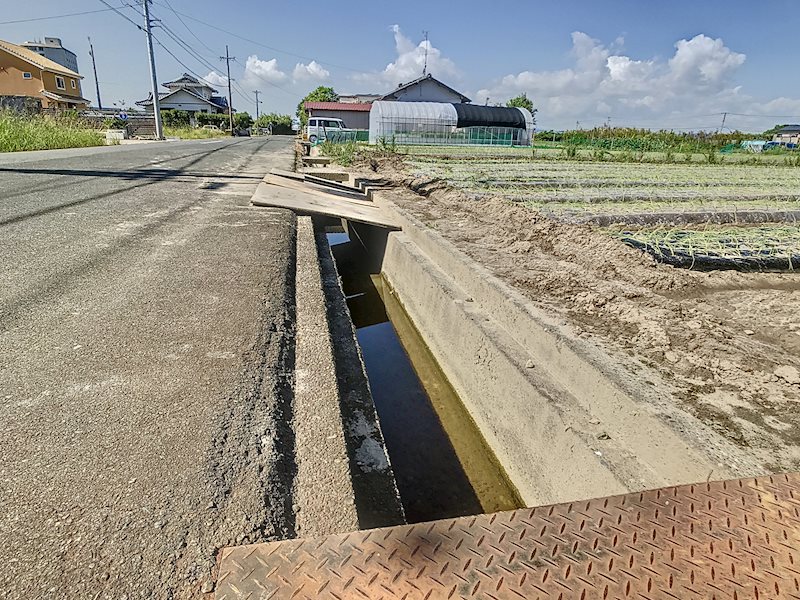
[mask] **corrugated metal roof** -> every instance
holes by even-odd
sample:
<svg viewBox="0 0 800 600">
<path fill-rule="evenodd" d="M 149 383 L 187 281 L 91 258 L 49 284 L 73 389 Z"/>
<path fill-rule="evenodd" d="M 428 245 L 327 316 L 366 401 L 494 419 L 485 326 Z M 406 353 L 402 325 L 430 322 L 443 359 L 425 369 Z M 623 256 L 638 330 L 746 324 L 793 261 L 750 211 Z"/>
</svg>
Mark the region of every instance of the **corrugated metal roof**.
<svg viewBox="0 0 800 600">
<path fill-rule="evenodd" d="M 81 75 L 39 54 L 21 46 L 2 40 L 0 40 L 0 49 L 25 61 L 38 67 L 43 70 L 73 77 L 83 79 Z"/>
<path fill-rule="evenodd" d="M 332 102 L 305 102 L 303 107 L 307 110 L 334 110 L 347 111 L 370 112 L 372 104 L 368 103 L 354 103 Z"/>
</svg>

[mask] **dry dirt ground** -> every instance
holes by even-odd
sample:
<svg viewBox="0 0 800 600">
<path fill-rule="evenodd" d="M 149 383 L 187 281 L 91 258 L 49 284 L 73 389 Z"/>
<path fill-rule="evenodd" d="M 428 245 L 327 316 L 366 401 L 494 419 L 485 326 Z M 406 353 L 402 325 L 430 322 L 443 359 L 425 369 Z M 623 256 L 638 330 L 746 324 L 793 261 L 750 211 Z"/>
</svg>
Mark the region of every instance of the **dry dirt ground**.
<svg viewBox="0 0 800 600">
<path fill-rule="evenodd" d="M 656 263 L 650 256 L 609 237 L 591 226 L 562 224 L 540 215 L 535 211 L 499 198 L 473 200 L 439 182 L 412 178 L 394 161 L 372 161 L 380 176 L 398 184 L 393 200 L 543 308 L 570 324 L 576 335 L 589 339 L 622 364 L 642 363 L 661 376 L 662 380 L 646 382 L 667 390 L 676 406 L 692 415 L 751 455 L 765 470 L 774 472 L 800 470 L 800 274 L 784 274 L 687 271 Z M 361 175 L 376 177 L 372 169 L 364 169 Z"/>
</svg>

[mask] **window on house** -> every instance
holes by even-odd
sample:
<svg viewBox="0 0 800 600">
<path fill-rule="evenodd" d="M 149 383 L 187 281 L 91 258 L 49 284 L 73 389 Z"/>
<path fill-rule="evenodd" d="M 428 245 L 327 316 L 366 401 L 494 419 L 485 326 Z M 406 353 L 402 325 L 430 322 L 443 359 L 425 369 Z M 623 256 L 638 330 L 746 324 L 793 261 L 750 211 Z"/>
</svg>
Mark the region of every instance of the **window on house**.
<svg viewBox="0 0 800 600">
<path fill-rule="evenodd" d="M 32 79 L 32 74 L 29 72 L 23 72 L 22 76 L 23 76 L 24 79 Z"/>
<path fill-rule="evenodd" d="M 76 81 L 74 80 L 70 80 L 71 86 L 71 87 L 73 90 L 76 89 Z"/>
<path fill-rule="evenodd" d="M 56 76 L 55 79 L 56 83 L 56 87 L 63 90 L 66 89 L 64 77 Z"/>
</svg>

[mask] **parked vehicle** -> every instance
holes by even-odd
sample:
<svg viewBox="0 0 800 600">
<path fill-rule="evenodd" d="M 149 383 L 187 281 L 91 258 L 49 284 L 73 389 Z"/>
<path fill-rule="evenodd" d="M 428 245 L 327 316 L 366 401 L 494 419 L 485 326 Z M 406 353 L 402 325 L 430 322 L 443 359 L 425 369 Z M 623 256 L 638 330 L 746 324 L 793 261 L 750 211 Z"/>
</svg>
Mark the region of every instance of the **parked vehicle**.
<svg viewBox="0 0 800 600">
<path fill-rule="evenodd" d="M 219 131 L 221 129 L 217 126 L 212 124 L 207 124 L 202 127 L 202 129 L 207 130 Z"/>
<path fill-rule="evenodd" d="M 324 140 L 326 137 L 326 130 L 334 130 L 339 131 L 345 129 L 345 124 L 341 119 L 325 117 L 326 118 L 316 117 L 309 118 L 309 120 L 304 132 L 304 138 L 313 143 L 319 140 Z"/>
</svg>

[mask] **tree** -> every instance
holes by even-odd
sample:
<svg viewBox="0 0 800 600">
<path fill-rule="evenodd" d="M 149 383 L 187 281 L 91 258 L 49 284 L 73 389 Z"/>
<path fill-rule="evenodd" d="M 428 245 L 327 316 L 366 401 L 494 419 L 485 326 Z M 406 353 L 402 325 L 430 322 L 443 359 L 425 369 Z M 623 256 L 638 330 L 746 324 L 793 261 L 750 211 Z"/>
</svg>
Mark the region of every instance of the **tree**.
<svg viewBox="0 0 800 600">
<path fill-rule="evenodd" d="M 777 132 L 779 130 L 786 126 L 785 124 L 776 124 L 774 127 L 766 131 L 762 134 L 763 137 L 771 139 Z"/>
<path fill-rule="evenodd" d="M 289 115 L 283 115 L 275 113 L 270 113 L 268 114 L 261 114 L 255 124 L 258 127 L 263 128 L 272 127 L 272 133 L 282 135 L 292 135 L 292 117 Z"/>
<path fill-rule="evenodd" d="M 253 120 L 251 116 L 246 112 L 239 113 L 234 113 L 234 127 L 240 129 L 246 129 L 252 126 Z"/>
<path fill-rule="evenodd" d="M 523 93 L 507 101 L 506 106 L 511 107 L 525 108 L 530 112 L 533 117 L 535 125 L 535 116 L 537 111 L 538 110 L 534 108 L 532 100 L 527 97 L 526 93 Z"/>
<path fill-rule="evenodd" d="M 301 122 L 301 125 L 306 126 L 308 117 L 304 107 L 304 102 L 336 102 L 339 100 L 339 96 L 332 87 L 320 86 L 308 94 L 299 102 L 296 113 Z"/>
</svg>

